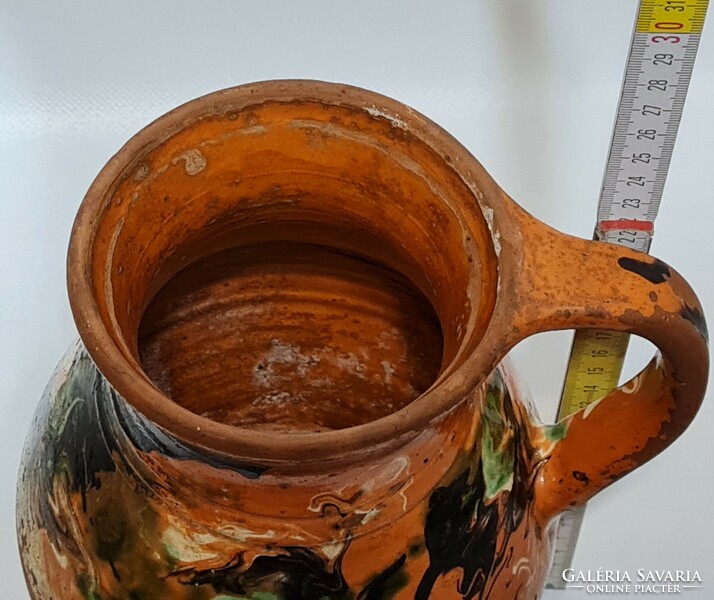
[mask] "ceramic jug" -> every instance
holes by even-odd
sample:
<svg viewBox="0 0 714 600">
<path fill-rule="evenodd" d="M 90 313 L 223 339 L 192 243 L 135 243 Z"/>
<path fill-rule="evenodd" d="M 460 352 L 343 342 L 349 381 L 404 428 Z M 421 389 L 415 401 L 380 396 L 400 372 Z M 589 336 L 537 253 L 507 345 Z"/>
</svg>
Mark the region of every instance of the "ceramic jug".
<svg viewBox="0 0 714 600">
<path fill-rule="evenodd" d="M 273 81 L 232 88 L 199 98 L 161 117 L 130 140 L 103 168 L 86 195 L 72 231 L 68 264 L 69 299 L 80 336 L 52 377 L 28 437 L 19 483 L 18 510 L 19 542 L 28 586 L 33 600 L 373 600 L 528 599 L 539 597 L 551 558 L 555 518 L 659 453 L 687 427 L 703 398 L 708 368 L 706 330 L 699 301 L 680 275 L 657 259 L 616 246 L 568 237 L 532 218 L 504 193 L 462 145 L 421 114 L 391 99 L 355 87 L 311 81 Z M 554 425 L 541 424 L 506 359 L 509 348 L 536 332 L 567 328 L 594 328 L 635 333 L 652 341 L 661 351 L 639 375 L 595 404 Z"/>
</svg>

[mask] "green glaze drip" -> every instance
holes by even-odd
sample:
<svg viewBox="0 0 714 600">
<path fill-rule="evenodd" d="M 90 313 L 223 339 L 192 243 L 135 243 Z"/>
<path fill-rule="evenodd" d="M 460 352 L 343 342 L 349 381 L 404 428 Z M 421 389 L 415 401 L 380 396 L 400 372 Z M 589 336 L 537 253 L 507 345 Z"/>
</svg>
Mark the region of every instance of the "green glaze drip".
<svg viewBox="0 0 714 600">
<path fill-rule="evenodd" d="M 100 595 L 97 590 L 96 582 L 85 574 L 79 574 L 76 579 L 76 583 L 77 587 L 86 600 L 102 600 Z"/>
<path fill-rule="evenodd" d="M 505 384 L 498 378 L 490 388 L 487 394 L 483 413 L 481 450 L 482 454 L 482 469 L 485 485 L 485 499 L 491 499 L 501 491 L 510 488 L 513 482 L 515 459 L 511 426 L 504 417 L 502 410 L 502 404 L 506 393 Z"/>
<path fill-rule="evenodd" d="M 180 552 L 171 544 L 165 541 L 164 540 L 162 544 L 172 571 L 174 570 L 176 565 L 180 560 Z M 217 597 L 216 600 L 221 600 L 222 597 Z"/>
<path fill-rule="evenodd" d="M 426 551 L 426 547 L 423 538 L 421 538 L 411 542 L 408 547 L 408 557 L 413 558 L 419 556 Z"/>
<path fill-rule="evenodd" d="M 562 422 L 550 425 L 546 425 L 542 428 L 544 437 L 549 441 L 556 442 L 561 440 L 565 438 L 567 434 L 567 427 L 565 423 Z"/>
<path fill-rule="evenodd" d="M 486 486 L 485 496 L 488 499 L 492 498 L 502 490 L 510 486 L 512 482 L 514 462 L 512 454 L 503 452 L 493 448 L 493 442 L 491 438 L 486 437 L 482 448 L 483 456 L 483 473 Z"/>
</svg>

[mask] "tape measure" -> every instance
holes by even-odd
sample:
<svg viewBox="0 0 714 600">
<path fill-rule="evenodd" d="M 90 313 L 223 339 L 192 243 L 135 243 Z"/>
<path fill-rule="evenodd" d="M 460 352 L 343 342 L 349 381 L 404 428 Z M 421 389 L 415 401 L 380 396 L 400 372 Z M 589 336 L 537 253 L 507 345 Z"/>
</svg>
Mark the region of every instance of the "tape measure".
<svg viewBox="0 0 714 600">
<path fill-rule="evenodd" d="M 612 139 L 600 194 L 594 238 L 645 252 L 649 251 L 657 215 L 691 76 L 709 0 L 641 0 L 630 47 Z M 597 330 L 582 330 L 575 333 L 558 412 L 558 421 L 603 397 L 618 385 L 629 339 L 627 334 Z M 556 550 L 547 583 L 548 588 L 563 589 L 566 585 L 561 573 L 571 565 L 585 510 L 583 506 L 561 515 L 556 538 Z"/>
</svg>

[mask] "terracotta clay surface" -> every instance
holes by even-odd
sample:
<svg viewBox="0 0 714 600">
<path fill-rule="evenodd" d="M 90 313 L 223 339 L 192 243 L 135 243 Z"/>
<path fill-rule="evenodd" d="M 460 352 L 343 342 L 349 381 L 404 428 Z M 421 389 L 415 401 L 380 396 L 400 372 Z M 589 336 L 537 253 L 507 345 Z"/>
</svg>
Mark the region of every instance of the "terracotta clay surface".
<svg viewBox="0 0 714 600">
<path fill-rule="evenodd" d="M 177 108 L 138 134 L 105 166 L 85 198 L 73 230 L 69 259 L 70 300 L 80 335 L 51 380 L 28 438 L 18 490 L 18 534 L 28 586 L 33 600 L 123 599 L 220 600 L 528 599 L 539 597 L 551 558 L 554 516 L 585 500 L 666 448 L 691 422 L 704 394 L 708 364 L 706 329 L 700 305 L 686 282 L 666 264 L 648 256 L 559 234 L 521 211 L 457 141 L 412 109 L 376 94 L 343 85 L 279 80 L 220 91 Z M 542 425 L 504 357 L 518 341 L 541 330 L 590 327 L 632 332 L 650 339 L 661 351 L 642 373 L 600 401 L 555 425 Z"/>
<path fill-rule="evenodd" d="M 199 261 L 178 274 L 155 298 L 143 318 L 139 341 L 141 361 L 148 375 L 172 400 L 207 418 L 237 426 L 289 431 L 340 429 L 372 421 L 404 407 L 432 385 L 440 368 L 442 349 L 441 331 L 437 316 L 423 294 L 400 275 L 384 267 L 319 246 L 286 242 L 271 244 L 258 244 L 223 252 Z"/>
</svg>

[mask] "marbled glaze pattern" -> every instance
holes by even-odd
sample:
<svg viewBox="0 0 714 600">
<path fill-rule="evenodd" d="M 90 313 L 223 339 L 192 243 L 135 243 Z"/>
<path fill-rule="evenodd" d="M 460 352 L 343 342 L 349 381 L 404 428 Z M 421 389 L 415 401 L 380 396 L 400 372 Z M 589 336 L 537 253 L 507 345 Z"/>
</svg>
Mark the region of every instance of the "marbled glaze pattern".
<svg viewBox="0 0 714 600">
<path fill-rule="evenodd" d="M 39 409 L 26 450 L 18 502 L 19 534 L 29 587 L 35 600 L 116 599 L 222 600 L 244 598 L 256 600 L 450 598 L 478 599 L 502 597 L 497 590 L 518 590 L 515 597 L 536 598 L 550 556 L 548 536 L 529 509 L 538 458 L 529 441 L 523 408 L 513 402 L 500 370 L 468 402 L 472 424 L 463 445 L 446 460 L 434 460 L 443 473 L 431 490 L 414 482 L 429 463 L 406 448 L 403 455 L 383 459 L 402 466 L 363 482 L 363 488 L 380 486 L 381 500 L 368 507 L 360 505 L 360 489 L 345 498 L 338 476 L 334 490 L 288 477 L 278 485 L 303 486 L 313 494 L 303 514 L 315 513 L 317 518 L 293 522 L 271 515 L 254 515 L 241 510 L 240 485 L 259 485 L 271 472 L 234 464 L 185 448 L 141 419 L 108 385 L 80 344 L 71 350 L 57 371 Z M 221 483 L 225 498 L 205 496 L 177 476 L 182 468 L 198 470 Z M 473 408 L 484 401 L 482 419 Z M 392 511 L 386 519 L 379 519 L 380 511 Z M 398 496 L 398 511 L 389 505 Z"/>
</svg>

